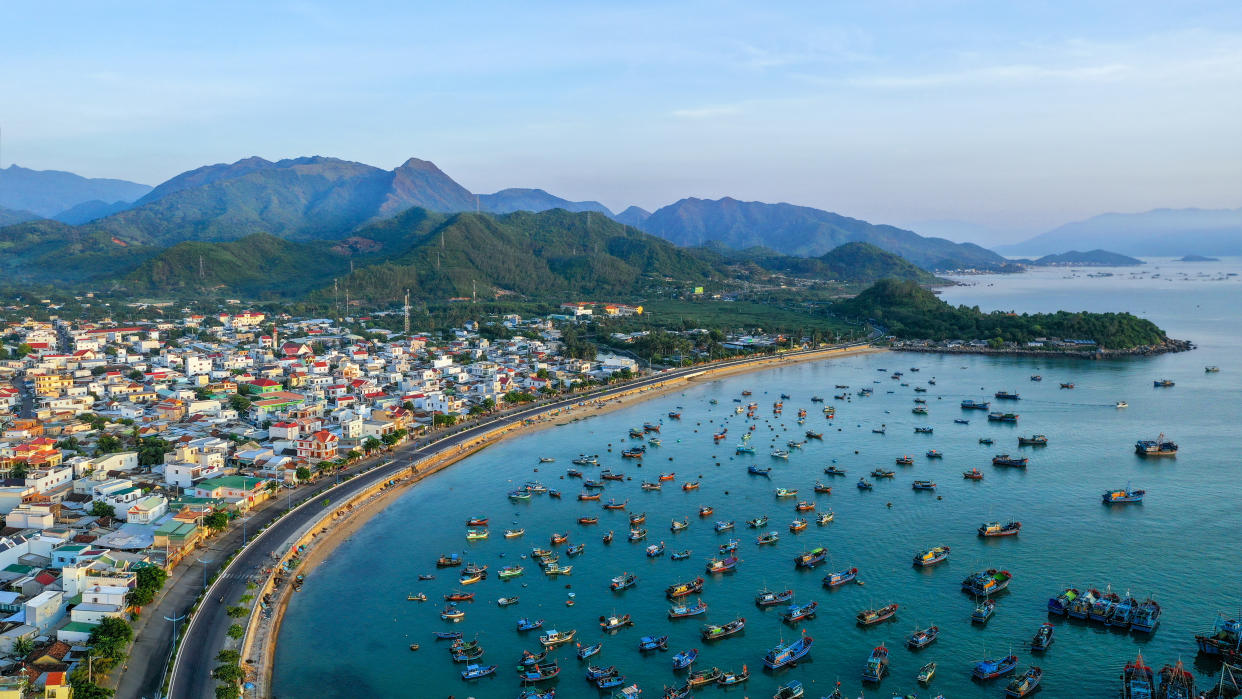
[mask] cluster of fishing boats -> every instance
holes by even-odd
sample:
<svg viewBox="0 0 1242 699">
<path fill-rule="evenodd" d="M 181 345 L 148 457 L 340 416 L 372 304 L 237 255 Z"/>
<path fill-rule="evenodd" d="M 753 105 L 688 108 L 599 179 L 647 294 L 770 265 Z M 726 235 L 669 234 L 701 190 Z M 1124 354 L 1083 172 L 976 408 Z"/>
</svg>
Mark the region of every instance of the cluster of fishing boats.
<svg viewBox="0 0 1242 699">
<path fill-rule="evenodd" d="M 1089 588 L 1085 591 L 1072 587 L 1067 587 L 1062 592 L 1048 600 L 1047 610 L 1051 614 L 1098 622 L 1107 626 L 1147 633 L 1154 632 L 1159 623 L 1162 612 L 1161 606 L 1151 596 L 1140 601 L 1126 593 L 1124 597 L 1115 593 L 1108 587 L 1102 592 L 1096 588 Z"/>
</svg>

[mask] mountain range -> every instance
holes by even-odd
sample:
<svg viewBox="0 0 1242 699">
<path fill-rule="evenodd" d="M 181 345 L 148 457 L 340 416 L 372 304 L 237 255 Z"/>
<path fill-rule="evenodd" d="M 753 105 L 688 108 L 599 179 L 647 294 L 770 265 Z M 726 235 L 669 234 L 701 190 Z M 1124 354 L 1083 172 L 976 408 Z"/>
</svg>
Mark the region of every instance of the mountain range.
<svg viewBox="0 0 1242 699">
<path fill-rule="evenodd" d="M 32 170 L 15 165 L 0 169 L 0 207 L 30 212 L 38 217 L 52 218 L 75 207 L 91 202 L 107 206 L 135 201 L 150 191 L 150 186 L 117 179 L 86 178 L 69 172 Z"/>
<path fill-rule="evenodd" d="M 782 255 L 817 257 L 848 242 L 864 242 L 904 257 L 925 270 L 973 267 L 1002 270 L 1007 262 L 999 256 L 975 245 L 962 245 L 807 207 L 732 200 L 684 199 L 651 213 L 634 206 L 616 215 L 597 201 L 570 201 L 538 189 L 506 189 L 490 194 L 473 194 L 430 162 L 412 158 L 393 170 L 327 157 L 313 156 L 273 162 L 256 157 L 198 168 L 181 174 L 151 189 L 125 182 L 128 195 L 141 194 L 131 203 L 95 198 L 70 204 L 52 220 L 22 221 L 24 214 L 5 214 L 9 226 L 0 230 L 0 249 L 13 257 L 0 263 L 12 269 L 15 261 L 57 261 L 64 268 L 74 267 L 73 255 L 103 255 L 109 249 L 125 248 L 122 257 L 151 256 L 149 248 L 162 249 L 187 241 L 230 241 L 261 233 L 292 241 L 339 240 L 353 236 L 359 229 L 416 207 L 440 213 L 475 212 L 507 213 L 556 209 L 600 214 L 683 246 L 697 246 L 710 242 L 737 249 L 762 246 Z"/>
<path fill-rule="evenodd" d="M 1132 256 L 1180 256 L 1188 254 L 1211 255 L 1242 255 L 1242 209 L 1192 209 L 1159 209 L 1133 214 L 1107 213 L 1081 221 L 1066 224 L 1021 243 L 995 247 L 996 251 L 1006 255 L 1041 255 L 1060 252 L 1068 249 L 1103 248 Z"/>
</svg>

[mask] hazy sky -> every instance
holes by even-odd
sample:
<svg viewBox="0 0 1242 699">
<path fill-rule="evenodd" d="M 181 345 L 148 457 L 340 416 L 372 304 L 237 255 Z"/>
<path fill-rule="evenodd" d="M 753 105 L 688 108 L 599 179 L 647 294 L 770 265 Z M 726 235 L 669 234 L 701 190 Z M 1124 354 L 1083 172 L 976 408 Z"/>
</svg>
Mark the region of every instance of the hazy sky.
<svg viewBox="0 0 1242 699">
<path fill-rule="evenodd" d="M 9 0 L 0 16 L 0 112 L 4 163 L 156 183 L 190 167 L 257 154 L 270 159 L 313 154 L 331 155 L 391 168 L 411 155 L 431 160 L 473 192 L 532 185 L 572 199 L 598 199 L 616 210 L 633 203 L 651 210 L 684 196 L 724 196 L 812 205 L 880 222 L 959 220 L 981 225 L 962 237 L 1006 239 L 1105 211 L 1136 211 L 1165 206 L 1242 207 L 1242 2 L 1211 2 L 827 2 L 467 2 L 21 2 Z"/>
</svg>

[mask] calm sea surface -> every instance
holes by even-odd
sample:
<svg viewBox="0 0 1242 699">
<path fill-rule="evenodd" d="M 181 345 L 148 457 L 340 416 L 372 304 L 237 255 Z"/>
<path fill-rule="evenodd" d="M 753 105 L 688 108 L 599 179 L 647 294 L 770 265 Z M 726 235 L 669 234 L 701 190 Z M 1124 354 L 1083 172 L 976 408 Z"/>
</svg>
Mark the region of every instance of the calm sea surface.
<svg viewBox="0 0 1242 699">
<path fill-rule="evenodd" d="M 895 693 L 957 698 L 1002 696 L 1005 679 L 983 684 L 969 679 L 973 661 L 1012 653 L 1044 668 L 1043 697 L 1115 697 L 1122 665 L 1140 652 L 1156 668 L 1181 658 L 1207 683 L 1219 671 L 1214 663 L 1196 659 L 1193 634 L 1209 629 L 1218 610 L 1237 615 L 1242 604 L 1238 549 L 1242 540 L 1242 280 L 1242 260 L 1195 264 L 1160 261 L 1099 278 L 1061 268 L 1011 276 L 972 277 L 942 295 L 947 301 L 990 309 L 1132 311 L 1199 345 L 1196 351 L 1150 359 L 1100 362 L 887 353 L 800 365 L 707 382 L 604 415 L 504 441 L 413 489 L 375 517 L 311 574 L 286 614 L 276 655 L 277 697 L 515 697 L 520 690 L 513 669 L 523 649 L 538 650 L 538 632 L 516 633 L 518 617 L 545 618 L 546 628 L 577 629 L 579 641 L 605 644 L 591 663 L 616 666 L 651 697 L 682 680 L 670 669 L 673 652 L 694 647 L 702 651 L 696 667 L 750 668 L 749 683 L 729 690 L 705 688 L 698 695 L 770 697 L 781 682 L 799 678 L 812 698 L 829 694 L 838 678 L 847 696 L 889 697 Z M 1157 598 L 1165 612 L 1154 635 L 1118 631 L 1046 614 L 1046 600 L 1069 584 Z M 627 512 L 603 511 L 597 502 L 577 502 L 582 481 L 563 477 L 572 457 L 600 453 L 601 468 L 585 467 L 587 478 L 610 466 L 633 480 L 610 482 L 602 497 L 629 501 L 628 511 L 647 513 L 648 541 L 627 543 Z M 437 556 L 454 551 L 493 570 L 488 580 L 465 588 L 478 596 L 457 624 L 440 620 L 443 594 L 457 588 L 457 569 L 434 569 Z M 1010 570 L 1014 578 L 987 627 L 970 624 L 973 600 L 958 588 L 969 573 L 992 567 Z M 452 629 L 479 638 L 497 675 L 466 684 L 433 631 Z M 554 530 L 587 545 L 568 578 L 546 578 L 528 557 L 531 547 L 546 547 Z M 764 587 L 795 589 L 797 602 L 819 601 L 818 617 L 793 626 L 780 622 L 781 608 L 758 609 L 752 597 Z M 706 616 L 669 621 L 664 586 L 703 574 Z M 762 654 L 803 630 L 815 638 L 813 651 L 797 668 L 763 672 Z M 560 650 L 557 697 L 597 697 L 570 645 Z M 1021 401 L 998 406 L 1021 413 L 1017 425 L 989 424 L 983 412 L 959 410 L 962 399 L 989 400 L 998 389 L 1020 392 Z M 791 535 L 795 500 L 775 498 L 776 487 L 793 488 L 836 521 Z M 642 464 L 620 458 L 628 428 L 661 421 L 663 446 L 651 446 Z M 858 676 L 871 649 L 882 642 L 891 649 L 892 673 L 879 687 L 863 688 Z M 704 576 L 704 562 L 730 538 L 740 539 L 741 566 L 733 574 Z M 1139 459 L 1132 444 L 1162 433 L 1181 445 L 1176 459 Z M 721 623 L 740 615 L 748 621 L 744 634 L 709 645 L 698 639 L 702 622 Z M 983 521 L 1011 519 L 1024 523 L 1019 537 L 981 540 L 974 531 Z M 853 623 L 857 610 L 900 603 L 897 620 L 864 629 Z M 1104 507 L 1101 492 L 1128 484 L 1148 491 L 1141 505 Z M 511 504 L 505 493 L 533 478 L 565 493 Z M 912 628 L 934 624 L 942 630 L 937 643 L 914 653 L 903 645 Z M 910 566 L 917 549 L 951 545 L 951 559 L 928 570 Z M 775 546 L 757 546 L 745 520 L 765 515 L 781 538 Z M 826 572 L 857 566 L 864 584 L 825 589 L 820 582 Z M 793 556 L 816 546 L 828 547 L 831 560 L 812 571 L 794 568 Z M 1027 645 L 1040 623 L 1052 619 L 1056 641 L 1046 654 L 1031 653 Z M 465 519 L 489 515 L 493 537 L 483 542 L 465 542 Z M 636 626 L 604 636 L 597 619 L 612 612 L 633 614 Z M 809 430 L 824 432 L 784 461 L 768 455 Z M 878 466 L 898 472 L 866 493 L 855 488 L 856 480 Z M 993 468 L 990 458 L 1004 452 L 1031 457 L 1028 470 Z M 692 549 L 691 559 L 647 558 L 644 546 L 664 540 L 669 551 Z M 668 634 L 669 653 L 639 654 L 639 637 Z M 614 594 L 607 581 L 626 570 L 639 575 L 637 587 Z M 754 421 L 733 413 L 744 389 L 759 406 Z M 931 659 L 939 666 L 930 688 L 918 688 L 914 674 Z M 503 583 L 493 573 L 510 563 L 526 566 L 525 576 Z M 639 490 L 662 471 L 677 473 L 660 493 Z M 756 455 L 735 455 L 734 445 L 751 426 Z M 1017 436 L 1046 433 L 1047 448 L 1018 448 Z M 935 493 L 912 491 L 913 479 L 935 480 Z M 773 468 L 771 479 L 746 474 L 751 463 Z M 715 519 L 737 521 L 733 532 L 713 532 Z M 927 399 L 928 416 L 911 414 L 916 396 Z M 689 530 L 672 534 L 669 521 L 690 518 Z M 502 529 L 525 527 L 524 538 L 505 540 Z M 986 473 L 980 483 L 961 478 L 973 466 Z M 834 485 L 830 495 L 812 493 L 816 480 Z M 830 463 L 848 471 L 846 478 L 823 475 Z M 499 609 L 497 598 L 517 595 L 521 603 Z M 771 408 L 782 392 L 790 395 L 778 417 Z M 702 479 L 701 490 L 682 492 L 681 482 Z M 1153 389 L 1153 378 L 1175 380 L 1175 388 Z M 406 601 L 407 593 L 427 592 L 426 603 Z M 895 466 L 895 457 L 914 455 L 914 466 Z M 599 516 L 598 526 L 578 526 L 581 516 Z M 715 444 L 711 436 L 724 425 L 729 438 Z M 600 541 L 608 529 L 618 533 L 610 547 Z M 696 516 L 705 503 L 715 507 L 713 517 Z M 822 405 L 836 406 L 836 419 L 825 419 Z M 935 427 L 932 435 L 913 433 L 922 424 Z M 808 410 L 805 426 L 796 423 L 799 408 Z"/>
</svg>

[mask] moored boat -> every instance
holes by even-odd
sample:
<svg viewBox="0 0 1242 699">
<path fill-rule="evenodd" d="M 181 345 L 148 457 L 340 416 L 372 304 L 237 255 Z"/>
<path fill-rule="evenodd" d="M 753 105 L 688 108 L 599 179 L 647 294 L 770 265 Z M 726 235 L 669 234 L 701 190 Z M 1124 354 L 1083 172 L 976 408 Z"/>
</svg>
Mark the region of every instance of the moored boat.
<svg viewBox="0 0 1242 699">
<path fill-rule="evenodd" d="M 581 645 L 580 643 L 576 644 L 578 649 L 576 655 L 580 660 L 584 660 L 598 654 L 602 649 L 602 643 L 597 642 L 597 643 L 585 646 Z"/>
<path fill-rule="evenodd" d="M 1036 651 L 1045 651 L 1050 646 L 1054 639 L 1054 628 L 1052 624 L 1045 622 L 1040 626 L 1031 642 L 1031 650 Z"/>
<path fill-rule="evenodd" d="M 645 636 L 640 639 L 639 644 L 639 650 L 645 652 L 657 650 L 667 650 L 668 635 L 655 637 L 653 636 Z"/>
<path fill-rule="evenodd" d="M 969 471 L 963 472 L 963 478 L 970 480 L 981 480 L 984 478 L 984 474 L 976 468 L 973 468 Z"/>
<path fill-rule="evenodd" d="M 1066 611 L 1067 615 L 1073 618 L 1081 619 L 1085 619 L 1089 618 L 1090 611 L 1094 604 L 1099 598 L 1101 594 L 1099 590 L 1094 588 L 1090 588 L 1071 602 Z"/>
<path fill-rule="evenodd" d="M 766 668 L 773 669 L 778 669 L 797 662 L 809 653 L 813 644 L 813 638 L 804 632 L 799 638 L 789 643 L 781 643 L 769 650 L 762 660 Z"/>
<path fill-rule="evenodd" d="M 625 572 L 612 578 L 610 582 L 610 588 L 614 591 L 624 590 L 634 586 L 638 579 L 636 574 Z"/>
<path fill-rule="evenodd" d="M 522 666 L 518 668 L 518 673 L 520 681 L 524 683 L 535 683 L 550 680 L 558 675 L 560 671 L 559 665 L 554 661 L 546 664 L 539 664 L 529 667 Z"/>
<path fill-rule="evenodd" d="M 994 537 L 1013 536 L 1019 534 L 1021 527 L 1021 522 L 1012 520 L 1006 523 L 1002 523 L 997 521 L 984 523 L 978 529 L 978 535 L 984 537 Z"/>
<path fill-rule="evenodd" d="M 916 480 L 912 482 L 912 489 L 917 490 L 934 491 L 937 487 L 935 482 L 930 480 Z"/>
<path fill-rule="evenodd" d="M 991 412 L 987 415 L 990 422 L 1015 423 L 1018 421 L 1019 415 L 1013 413 Z"/>
<path fill-rule="evenodd" d="M 930 682 L 934 676 L 937 666 L 936 662 L 932 661 L 922 666 L 916 676 L 916 680 L 922 684 L 926 684 Z"/>
<path fill-rule="evenodd" d="M 703 589 L 704 581 L 703 577 L 697 577 L 691 580 L 672 584 L 666 588 L 666 596 L 670 599 L 674 599 L 687 596 L 694 593 L 699 592 Z"/>
<path fill-rule="evenodd" d="M 1120 596 L 1110 590 L 1108 590 L 1099 597 L 1091 606 L 1088 618 L 1094 621 L 1102 622 L 1106 622 L 1112 611 L 1113 607 L 1121 601 Z"/>
<path fill-rule="evenodd" d="M 1048 442 L 1048 438 L 1044 435 L 1040 434 L 1035 434 L 1029 437 L 1021 436 L 1018 437 L 1018 442 L 1019 446 L 1047 446 Z"/>
<path fill-rule="evenodd" d="M 606 632 L 615 630 L 634 624 L 630 614 L 617 615 L 615 614 L 610 616 L 602 616 L 598 619 L 601 630 Z"/>
<path fill-rule="evenodd" d="M 963 591 L 980 596 L 991 595 L 1007 588 L 1012 578 L 1011 574 L 1006 570 L 989 569 L 984 571 L 977 572 L 964 579 L 961 585 Z"/>
<path fill-rule="evenodd" d="M 708 608 L 707 603 L 700 599 L 691 605 L 676 605 L 670 608 L 668 615 L 669 618 L 685 618 L 700 615 L 706 612 Z"/>
<path fill-rule="evenodd" d="M 1036 690 L 1042 678 L 1043 670 L 1037 666 L 1033 666 L 1024 673 L 1012 679 L 1005 688 L 1005 695 L 1009 697 L 1021 698 L 1027 696 Z"/>
<path fill-rule="evenodd" d="M 1144 664 L 1141 651 L 1135 660 L 1124 665 L 1122 677 L 1123 686 L 1120 695 L 1122 699 L 1151 699 L 1154 695 L 1156 689 L 1153 670 Z"/>
<path fill-rule="evenodd" d="M 765 589 L 759 592 L 755 598 L 755 604 L 761 607 L 773 606 L 788 602 L 793 599 L 795 593 L 791 589 L 778 592 Z"/>
<path fill-rule="evenodd" d="M 862 681 L 867 682 L 879 683 L 888 673 L 889 669 L 889 652 L 882 642 L 880 645 L 874 648 L 868 658 L 862 674 Z"/>
<path fill-rule="evenodd" d="M 947 559 L 951 550 L 948 545 L 941 545 L 915 554 L 913 561 L 913 565 L 921 567 L 926 567 L 934 565 Z"/>
<path fill-rule="evenodd" d="M 706 573 L 718 573 L 729 572 L 735 569 L 737 565 L 741 560 L 735 556 L 729 556 L 723 559 L 715 558 L 710 559 L 706 566 Z"/>
<path fill-rule="evenodd" d="M 818 525 L 825 525 L 833 521 L 835 517 L 835 515 L 833 511 L 830 510 L 819 514 L 816 519 Z"/>
<path fill-rule="evenodd" d="M 1129 628 L 1133 618 L 1137 603 L 1134 599 L 1128 595 L 1114 605 L 1105 621 L 1105 625 L 1120 628 Z"/>
<path fill-rule="evenodd" d="M 672 661 L 673 669 L 678 670 L 690 667 L 697 658 L 699 653 L 697 649 L 694 648 L 679 652 L 674 655 Z"/>
<path fill-rule="evenodd" d="M 572 630 L 564 632 L 555 630 L 551 630 L 539 637 L 541 643 L 548 648 L 553 648 L 573 641 L 576 634 L 576 630 Z"/>
<path fill-rule="evenodd" d="M 858 625 L 865 626 L 869 626 L 892 618 L 896 615 L 899 605 L 895 603 L 876 609 L 866 609 L 859 611 L 856 615 L 856 621 Z"/>
<path fill-rule="evenodd" d="M 1025 457 L 1011 457 L 1007 454 L 1000 454 L 993 457 L 992 462 L 994 466 L 1012 467 L 1019 468 L 1024 468 L 1029 464 L 1029 459 Z"/>
<path fill-rule="evenodd" d="M 722 673 L 720 677 L 716 680 L 716 684 L 720 686 L 730 686 L 740 684 L 748 680 L 749 676 L 748 666 L 743 665 L 741 672 L 734 672 L 726 671 Z"/>
<path fill-rule="evenodd" d="M 986 624 L 995 611 L 996 601 L 990 598 L 985 598 L 982 602 L 978 604 L 971 614 L 971 619 L 972 623 Z"/>
<path fill-rule="evenodd" d="M 787 622 L 792 623 L 815 616 L 818 606 L 817 601 L 811 601 L 802 605 L 791 605 L 782 616 L 782 619 Z"/>
<path fill-rule="evenodd" d="M 702 640 L 707 641 L 718 640 L 741 632 L 745 626 L 745 618 L 739 617 L 722 625 L 708 624 L 701 627 L 700 634 Z"/>
<path fill-rule="evenodd" d="M 1137 606 L 1129 628 L 1135 631 L 1150 633 L 1154 631 L 1159 622 L 1162 611 L 1160 605 L 1153 599 L 1149 597 Z"/>
<path fill-rule="evenodd" d="M 1077 588 L 1067 587 L 1058 596 L 1048 599 L 1047 609 L 1049 613 L 1060 615 L 1065 615 L 1081 593 Z"/>
<path fill-rule="evenodd" d="M 996 658 L 984 659 L 976 662 L 972 671 L 972 676 L 978 679 L 986 680 L 1000 677 L 1011 672 L 1016 668 L 1018 661 L 1017 656 L 1012 654 L 1001 658 Z"/>
<path fill-rule="evenodd" d="M 989 410 L 991 403 L 986 401 L 982 402 L 978 402 L 973 400 L 968 399 L 961 401 L 960 407 L 963 409 L 974 410 Z"/>
<path fill-rule="evenodd" d="M 465 669 L 460 672 L 462 680 L 471 680 L 481 678 L 492 674 L 497 670 L 497 666 L 493 665 L 487 666 L 476 664 L 468 664 Z"/>
<path fill-rule="evenodd" d="M 904 455 L 896 458 L 895 461 L 896 465 L 900 465 L 905 466 L 913 465 L 914 461 L 913 457 L 908 455 Z"/>
<path fill-rule="evenodd" d="M 1195 636 L 1198 648 L 1201 653 L 1212 656 L 1235 656 L 1242 652 L 1242 621 L 1227 618 L 1219 613 L 1209 634 L 1199 634 Z"/>
<path fill-rule="evenodd" d="M 1141 489 L 1133 489 L 1128 486 L 1124 488 L 1113 489 L 1104 493 L 1101 497 L 1102 503 L 1107 505 L 1116 504 L 1138 503 L 1142 502 L 1145 495 L 1145 490 Z"/>
<path fill-rule="evenodd" d="M 797 680 L 791 680 L 778 687 L 777 692 L 773 695 L 773 699 L 797 699 L 804 696 L 804 688 L 801 682 Z"/>
<path fill-rule="evenodd" d="M 722 672 L 718 667 L 713 667 L 709 669 L 694 671 L 687 677 L 686 681 L 687 685 L 693 688 L 713 684 L 722 676 Z"/>
<path fill-rule="evenodd" d="M 1193 699 L 1197 696 L 1195 692 L 1195 679 L 1193 673 L 1187 671 L 1180 660 L 1173 666 L 1166 665 L 1159 672 L 1160 680 L 1157 692 L 1157 699 Z"/>
<path fill-rule="evenodd" d="M 858 568 L 854 567 L 847 570 L 828 573 L 823 579 L 822 584 L 827 587 L 836 587 L 851 582 L 855 580 L 858 572 Z"/>
<path fill-rule="evenodd" d="M 537 629 L 542 627 L 544 623 L 544 619 L 537 619 L 533 620 L 528 618 L 520 618 L 517 623 L 517 631 L 527 631 Z"/>
<path fill-rule="evenodd" d="M 910 635 L 907 639 L 907 646 L 914 649 L 924 648 L 932 643 L 938 638 L 939 632 L 939 627 L 934 625 L 926 628 L 917 630 Z"/>
<path fill-rule="evenodd" d="M 994 398 L 998 400 L 1019 400 L 1021 396 L 1017 393 L 1013 393 L 1005 391 L 999 391 L 994 394 Z"/>
<path fill-rule="evenodd" d="M 1140 440 L 1136 442 L 1135 449 L 1136 453 L 1141 456 L 1175 456 L 1178 451 L 1178 446 L 1176 443 L 1166 439 L 1162 432 L 1156 440 Z"/>
<path fill-rule="evenodd" d="M 826 547 L 817 547 L 809 551 L 796 556 L 794 560 L 796 567 L 800 567 L 811 568 L 823 562 L 829 553 Z"/>
</svg>

